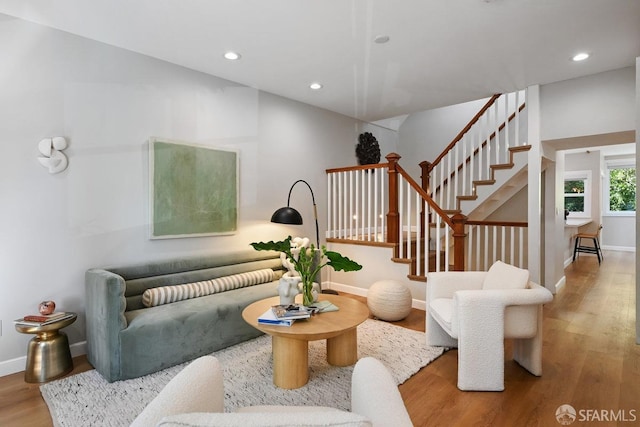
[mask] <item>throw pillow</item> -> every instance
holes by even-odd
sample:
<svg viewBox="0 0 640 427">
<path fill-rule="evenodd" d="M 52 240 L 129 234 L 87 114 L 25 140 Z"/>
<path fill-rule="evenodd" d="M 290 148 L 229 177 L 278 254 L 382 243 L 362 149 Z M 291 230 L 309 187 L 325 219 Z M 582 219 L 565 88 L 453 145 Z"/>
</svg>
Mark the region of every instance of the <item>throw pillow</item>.
<svg viewBox="0 0 640 427">
<path fill-rule="evenodd" d="M 489 269 L 484 279 L 482 289 L 526 289 L 529 279 L 529 271 L 510 265 L 498 260 Z"/>
<path fill-rule="evenodd" d="M 185 284 L 152 288 L 145 290 L 142 298 L 142 302 L 145 307 L 151 307 L 212 294 L 273 281 L 274 277 L 274 273 L 272 269 L 262 269 L 253 271 L 226 276 L 209 280 Z"/>
</svg>

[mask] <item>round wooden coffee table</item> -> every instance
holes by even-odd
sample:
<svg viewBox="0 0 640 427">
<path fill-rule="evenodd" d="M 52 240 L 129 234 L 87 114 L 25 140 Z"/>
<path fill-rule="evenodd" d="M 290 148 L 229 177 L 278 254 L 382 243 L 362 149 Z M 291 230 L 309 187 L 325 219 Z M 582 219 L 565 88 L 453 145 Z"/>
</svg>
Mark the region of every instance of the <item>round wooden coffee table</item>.
<svg viewBox="0 0 640 427">
<path fill-rule="evenodd" d="M 308 382 L 308 341 L 327 339 L 327 362 L 332 365 L 339 366 L 348 366 L 357 362 L 357 326 L 366 320 L 369 316 L 369 311 L 366 305 L 354 299 L 331 294 L 321 294 L 319 300 L 329 300 L 338 307 L 338 311 L 319 313 L 306 320 L 297 320 L 290 326 L 277 326 L 258 323 L 257 318 L 272 306 L 279 304 L 279 296 L 258 301 L 246 307 L 242 314 L 244 320 L 249 324 L 272 337 L 273 371 L 273 381 L 276 386 L 287 389 L 293 389 L 301 387 Z"/>
</svg>

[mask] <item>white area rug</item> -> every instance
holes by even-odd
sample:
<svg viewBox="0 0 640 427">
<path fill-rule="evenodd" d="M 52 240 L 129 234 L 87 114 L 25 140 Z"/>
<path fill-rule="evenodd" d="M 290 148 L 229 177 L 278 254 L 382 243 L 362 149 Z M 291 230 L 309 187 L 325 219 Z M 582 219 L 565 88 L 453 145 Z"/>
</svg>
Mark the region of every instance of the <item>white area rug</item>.
<svg viewBox="0 0 640 427">
<path fill-rule="evenodd" d="M 214 353 L 224 368 L 225 411 L 230 412 L 242 406 L 271 404 L 288 405 L 318 405 L 350 410 L 350 384 L 353 367 L 333 367 L 326 362 L 326 341 L 312 341 L 309 346 L 309 383 L 301 388 L 293 390 L 280 389 L 272 384 L 271 338 L 266 335 Z M 142 410 L 159 392 L 170 379 L 187 364 L 183 364 L 140 378 L 109 383 L 93 370 L 42 385 L 41 392 L 49 408 L 55 426 L 66 427 L 105 426 L 128 426 Z M 382 361 L 390 370 L 399 385 L 443 353 L 443 348 L 426 346 L 424 333 L 411 330 L 380 321 L 368 319 L 358 327 L 358 357 L 372 356 Z"/>
</svg>

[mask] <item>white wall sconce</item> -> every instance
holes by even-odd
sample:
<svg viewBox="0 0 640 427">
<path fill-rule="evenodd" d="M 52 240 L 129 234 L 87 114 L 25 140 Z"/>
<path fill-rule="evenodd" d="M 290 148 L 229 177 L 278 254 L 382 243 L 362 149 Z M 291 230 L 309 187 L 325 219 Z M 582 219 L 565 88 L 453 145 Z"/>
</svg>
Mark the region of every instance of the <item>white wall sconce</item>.
<svg viewBox="0 0 640 427">
<path fill-rule="evenodd" d="M 66 155 L 61 151 L 67 148 L 67 143 L 64 137 L 53 137 L 51 138 L 46 138 L 40 141 L 38 145 L 39 152 L 45 157 L 38 157 L 38 160 L 42 166 L 47 167 L 50 174 L 56 174 L 65 170 L 69 164 Z"/>
</svg>

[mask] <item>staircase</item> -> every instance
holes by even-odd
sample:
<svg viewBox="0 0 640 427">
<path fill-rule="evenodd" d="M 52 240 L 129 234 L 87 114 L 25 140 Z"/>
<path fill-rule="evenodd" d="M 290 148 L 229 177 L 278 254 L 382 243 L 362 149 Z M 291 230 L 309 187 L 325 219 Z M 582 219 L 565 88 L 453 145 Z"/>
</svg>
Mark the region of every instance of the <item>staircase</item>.
<svg viewBox="0 0 640 427">
<path fill-rule="evenodd" d="M 394 153 L 385 156 L 388 163 L 327 170 L 328 184 L 328 221 L 327 242 L 347 243 L 386 247 L 392 250 L 391 260 L 408 266 L 408 279 L 425 282 L 427 271 L 486 269 L 496 258 L 521 266 L 526 266 L 526 222 L 494 222 L 485 220 L 501 204 L 526 185 L 529 146 L 522 138 L 526 133 L 526 91 L 516 93 L 493 96 L 478 113 L 434 161 L 421 163 L 421 184 L 417 183 L 399 164 L 400 156 Z"/>
</svg>

